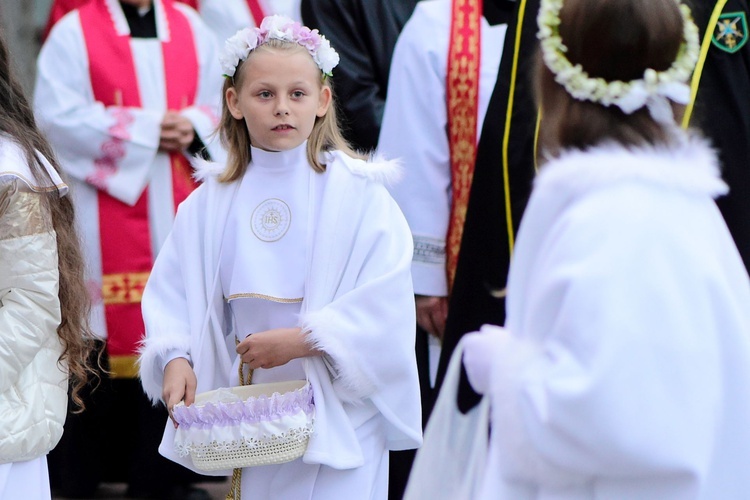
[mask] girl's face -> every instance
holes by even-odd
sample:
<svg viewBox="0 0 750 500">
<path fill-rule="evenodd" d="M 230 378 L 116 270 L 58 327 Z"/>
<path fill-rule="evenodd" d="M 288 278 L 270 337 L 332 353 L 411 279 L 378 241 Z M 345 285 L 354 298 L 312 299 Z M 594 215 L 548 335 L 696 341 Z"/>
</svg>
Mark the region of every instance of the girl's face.
<svg viewBox="0 0 750 500">
<path fill-rule="evenodd" d="M 240 69 L 243 73 L 238 88 L 229 87 L 226 94 L 227 107 L 235 119 L 245 119 L 252 146 L 268 151 L 283 151 L 295 148 L 309 138 L 317 117 L 323 117 L 330 106 L 332 97 L 330 88 L 321 84 L 321 72 L 307 51 L 301 47 L 300 50 L 287 50 L 263 49 L 252 52 Z"/>
</svg>

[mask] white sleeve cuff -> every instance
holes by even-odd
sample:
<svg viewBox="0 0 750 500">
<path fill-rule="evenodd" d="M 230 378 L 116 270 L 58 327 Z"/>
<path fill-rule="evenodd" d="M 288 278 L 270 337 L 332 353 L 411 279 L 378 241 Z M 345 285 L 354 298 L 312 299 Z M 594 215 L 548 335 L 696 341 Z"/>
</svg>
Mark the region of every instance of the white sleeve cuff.
<svg viewBox="0 0 750 500">
<path fill-rule="evenodd" d="M 448 289 L 445 265 L 426 264 L 418 261 L 412 261 L 412 276 L 414 287 L 414 293 L 420 295 L 440 297 L 444 297 L 448 295 Z"/>
<path fill-rule="evenodd" d="M 190 364 L 192 368 L 193 365 L 192 360 L 187 352 L 177 349 L 172 349 L 163 355 L 161 359 L 162 372 L 164 372 L 168 363 L 175 359 L 180 358 L 185 358 Z"/>
</svg>

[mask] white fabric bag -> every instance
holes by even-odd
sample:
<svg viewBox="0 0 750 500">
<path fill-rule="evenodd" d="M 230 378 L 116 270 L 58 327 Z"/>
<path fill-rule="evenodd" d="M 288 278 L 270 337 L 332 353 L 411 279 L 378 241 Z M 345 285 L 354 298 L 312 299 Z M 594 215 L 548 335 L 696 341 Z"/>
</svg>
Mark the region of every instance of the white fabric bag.
<svg viewBox="0 0 750 500">
<path fill-rule="evenodd" d="M 483 397 L 479 404 L 464 415 L 458 410 L 456 402 L 463 351 L 463 341 L 461 341 L 452 355 L 443 385 L 425 431 L 424 443 L 417 453 L 405 494 L 404 500 L 461 500 L 475 498 L 480 490 L 483 478 L 488 450 L 490 405 L 488 396 Z"/>
</svg>

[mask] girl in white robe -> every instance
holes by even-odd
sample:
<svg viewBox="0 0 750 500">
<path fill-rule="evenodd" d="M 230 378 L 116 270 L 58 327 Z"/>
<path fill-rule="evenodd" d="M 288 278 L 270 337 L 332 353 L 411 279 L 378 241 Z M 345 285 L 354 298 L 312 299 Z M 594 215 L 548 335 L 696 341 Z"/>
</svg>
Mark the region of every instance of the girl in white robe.
<svg viewBox="0 0 750 500">
<path fill-rule="evenodd" d="M 387 498 L 388 451 L 415 448 L 421 443 L 419 392 L 414 354 L 415 311 L 410 271 L 412 245 L 409 227 L 383 184 L 397 174 L 393 163 L 366 163 L 349 150 L 338 131 L 328 76 L 339 59 L 326 40 L 287 18 L 275 16 L 265 19 L 260 27 L 242 31 L 228 41 L 222 64 L 226 77 L 221 134 L 229 152 L 228 165 L 204 164 L 199 169 L 203 184 L 180 206 L 173 230 L 157 259 L 142 300 L 147 335 L 141 353 L 140 373 L 145 391 L 156 401 L 162 398 L 170 410 L 179 400 L 191 404 L 195 393 L 238 384 L 237 368 L 241 359 L 253 370 L 253 383 L 308 378 L 315 397 L 315 429 L 303 458 L 283 464 L 243 469 L 241 490 L 263 499 L 317 498 L 322 499 Z M 159 452 L 192 469 L 190 457 L 180 457 L 174 447 L 175 426 L 168 422 Z"/>
<path fill-rule="evenodd" d="M 746 472 L 750 454 L 750 280 L 714 200 L 728 190 L 720 177 L 717 155 L 696 132 L 679 130 L 674 117 L 690 99 L 688 82 L 701 45 L 688 9 L 674 0 L 566 0 L 562 2 L 543 0 L 539 17 L 543 56 L 537 77 L 542 112 L 541 137 L 547 160 L 542 166 L 519 231 L 507 289 L 508 317 L 504 328 L 487 326 L 466 338 L 464 360 L 472 386 L 491 399 L 491 431 L 489 457 L 473 497 L 499 499 L 730 499 L 747 497 L 750 479 Z M 587 73 L 571 79 L 565 67 L 578 64 Z"/>
</svg>

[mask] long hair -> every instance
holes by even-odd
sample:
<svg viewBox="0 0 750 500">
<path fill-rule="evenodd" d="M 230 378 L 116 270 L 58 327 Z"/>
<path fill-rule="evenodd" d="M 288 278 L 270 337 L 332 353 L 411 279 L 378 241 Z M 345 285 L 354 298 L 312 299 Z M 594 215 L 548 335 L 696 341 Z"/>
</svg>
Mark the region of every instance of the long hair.
<svg viewBox="0 0 750 500">
<path fill-rule="evenodd" d="M 222 114 L 220 126 L 220 140 L 228 152 L 227 166 L 219 178 L 220 182 L 231 182 L 241 178 L 244 174 L 248 165 L 251 161 L 250 139 L 248 130 L 244 120 L 233 118 L 226 101 L 227 90 L 234 87 L 238 93 L 242 86 L 244 78 L 243 66 L 252 56 L 252 52 L 245 61 L 241 61 L 236 70 L 234 78 L 226 78 L 223 86 L 222 107 Z M 355 158 L 363 158 L 363 156 L 353 150 L 341 133 L 337 113 L 333 86 L 330 78 L 322 77 L 320 85 L 330 89 L 332 96 L 332 102 L 324 117 L 317 117 L 307 144 L 307 158 L 313 169 L 318 172 L 323 172 L 325 168 L 320 159 L 321 153 L 326 151 L 339 150 Z M 256 48 L 253 52 L 261 50 L 284 51 L 301 50 L 308 51 L 296 43 L 271 38 L 268 42 Z"/>
<path fill-rule="evenodd" d="M 59 361 L 67 364 L 71 383 L 72 400 L 79 409 L 84 408 L 79 393 L 93 372 L 88 360 L 93 344 L 93 336 L 89 324 L 90 301 L 84 280 L 84 262 L 81 250 L 81 245 L 74 222 L 74 209 L 69 196 L 59 196 L 57 189 L 42 197 L 42 206 L 49 213 L 56 236 L 59 265 L 59 297 L 61 309 L 61 322 L 56 331 L 65 349 Z M 50 176 L 37 156 L 37 152 L 44 156 L 59 173 L 60 168 L 52 148 L 37 127 L 31 106 L 13 72 L 6 43 L 0 34 L 0 133 L 12 138 L 23 150 L 32 173 L 38 181 L 51 181 Z"/>
<path fill-rule="evenodd" d="M 591 77 L 600 77 L 608 81 L 626 81 L 642 78 L 647 68 L 662 71 L 668 69 L 675 59 L 683 40 L 683 22 L 675 0 L 566 0 L 561 10 L 559 31 L 563 42 L 568 48 L 566 55 L 572 64 L 580 64 Z M 605 141 L 613 141 L 627 146 L 664 144 L 670 141 L 670 131 L 653 119 L 645 107 L 627 115 L 615 105 L 607 107 L 593 102 L 576 100 L 558 83 L 539 55 L 537 62 L 536 80 L 537 100 L 542 110 L 542 123 L 540 133 L 540 144 L 547 153 L 554 155 L 563 149 L 572 148 L 584 150 Z"/>
</svg>

